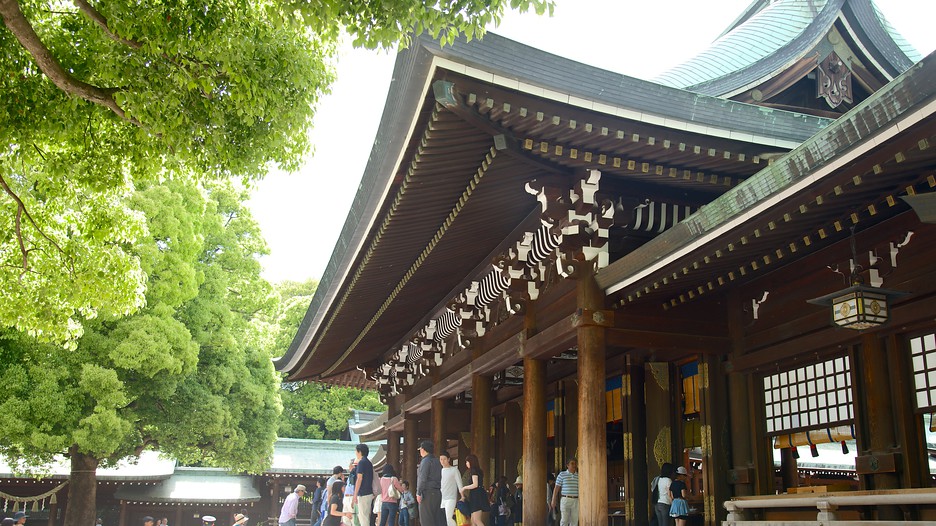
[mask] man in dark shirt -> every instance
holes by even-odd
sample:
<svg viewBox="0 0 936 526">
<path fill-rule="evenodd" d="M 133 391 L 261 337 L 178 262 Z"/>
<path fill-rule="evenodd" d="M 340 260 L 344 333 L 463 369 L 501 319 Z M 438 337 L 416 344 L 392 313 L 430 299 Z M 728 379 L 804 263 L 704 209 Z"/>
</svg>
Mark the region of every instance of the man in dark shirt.
<svg viewBox="0 0 936 526">
<path fill-rule="evenodd" d="M 418 466 L 417 479 L 417 499 L 421 526 L 446 526 L 446 521 L 441 506 L 441 491 L 442 469 L 439 459 L 433 455 L 434 447 L 432 441 L 426 440 L 420 443 L 419 452 L 422 458 Z"/>
<path fill-rule="evenodd" d="M 373 492 L 373 481 L 374 469 L 372 463 L 367 457 L 370 448 L 365 444 L 361 443 L 356 446 L 355 454 L 357 459 L 357 474 L 352 501 L 352 505 L 356 507 L 354 512 L 362 526 L 367 526 L 371 524 L 371 519 L 374 495 Z"/>
</svg>

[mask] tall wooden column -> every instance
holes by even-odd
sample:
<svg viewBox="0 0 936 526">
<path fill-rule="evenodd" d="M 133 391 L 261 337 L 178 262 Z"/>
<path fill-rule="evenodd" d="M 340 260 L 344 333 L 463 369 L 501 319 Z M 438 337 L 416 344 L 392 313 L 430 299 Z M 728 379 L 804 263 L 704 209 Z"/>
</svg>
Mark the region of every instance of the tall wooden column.
<svg viewBox="0 0 936 526">
<path fill-rule="evenodd" d="M 914 391 L 913 371 L 906 340 L 897 335 L 889 335 L 888 342 L 891 357 L 890 366 L 891 387 L 894 400 L 895 416 L 897 424 L 897 441 L 901 449 L 901 487 L 906 488 L 920 488 L 929 486 L 929 468 L 923 420 L 914 411 L 916 403 L 912 395 Z"/>
<path fill-rule="evenodd" d="M 280 492 L 280 486 L 278 478 L 274 478 L 272 487 L 271 496 L 271 501 L 270 506 L 269 517 L 278 517 L 279 513 L 280 504 L 279 500 Z M 123 507 L 121 512 L 124 512 Z M 122 525 L 124 524 L 122 520 Z"/>
<path fill-rule="evenodd" d="M 400 453 L 400 431 L 388 431 L 388 437 L 387 458 L 389 463 L 397 474 L 402 477 Z"/>
<path fill-rule="evenodd" d="M 556 474 L 564 469 L 568 458 L 576 456 L 579 449 L 579 437 L 578 433 L 579 425 L 579 399 L 578 395 L 579 391 L 578 381 L 567 380 L 563 382 L 563 416 L 562 420 L 564 431 L 562 446 L 564 454 L 562 458 L 557 459 Z"/>
<path fill-rule="evenodd" d="M 892 402 L 888 359 L 881 341 L 875 333 L 864 333 L 861 340 L 861 349 L 857 354 L 861 363 L 855 364 L 860 372 L 860 384 L 853 392 L 859 397 L 857 407 L 861 411 L 857 419 L 862 430 L 862 435 L 859 444 L 859 455 L 856 459 L 856 469 L 859 474 L 864 489 L 895 489 L 900 487 L 900 481 L 896 472 L 897 466 L 895 422 Z M 878 506 L 877 511 L 877 520 L 900 520 L 904 517 L 896 506 Z"/>
<path fill-rule="evenodd" d="M 662 465 L 667 462 L 674 463 L 673 428 L 673 415 L 677 413 L 672 402 L 671 376 L 669 363 L 663 362 L 646 363 L 645 370 L 645 393 L 646 411 L 647 455 L 648 475 L 652 477 L 659 475 Z"/>
<path fill-rule="evenodd" d="M 612 500 L 618 500 L 622 498 L 627 502 L 626 524 L 647 524 L 651 511 L 646 504 L 649 500 L 649 482 L 655 475 L 648 474 L 645 383 L 645 369 L 643 360 L 631 354 L 627 356 L 624 374 L 622 376 L 622 417 L 624 437 L 624 476 L 622 496 L 611 495 Z"/>
<path fill-rule="evenodd" d="M 707 354 L 701 361 L 700 374 L 700 389 L 702 445 L 702 458 L 705 523 L 710 526 L 720 524 L 726 517 L 726 511 L 722 503 L 730 497 L 726 474 L 729 470 L 730 450 L 730 426 L 728 420 L 727 387 L 721 364 L 721 357 Z"/>
<path fill-rule="evenodd" d="M 534 525 L 546 525 L 546 482 L 547 474 L 546 405 L 546 363 L 541 360 L 525 357 L 523 362 L 524 370 L 523 399 L 523 495 L 523 516 L 525 524 Z"/>
<path fill-rule="evenodd" d="M 578 282 L 577 296 L 579 312 L 576 323 L 578 350 L 577 376 L 578 380 L 578 446 L 579 482 L 579 526 L 608 526 L 608 501 L 606 439 L 605 354 L 605 326 L 610 316 L 604 309 L 604 294 L 595 281 L 591 263 L 577 266 Z"/>
<path fill-rule="evenodd" d="M 504 455 L 506 468 L 505 473 L 511 484 L 522 471 L 519 467 L 519 463 L 523 454 L 523 445 L 522 440 L 516 439 L 523 436 L 523 411 L 520 400 L 507 402 L 505 414 L 505 432 Z"/>
<path fill-rule="evenodd" d="M 556 396 L 554 400 L 554 419 L 553 424 L 555 432 L 554 443 L 554 457 L 552 461 L 553 468 L 552 471 L 555 475 L 561 470 L 567 456 L 567 433 L 565 422 L 567 418 L 565 407 L 566 398 L 565 391 L 565 386 L 570 382 L 560 381 L 556 385 Z"/>
<path fill-rule="evenodd" d="M 404 420 L 403 461 L 402 473 L 403 479 L 409 481 L 411 491 L 416 492 L 417 471 L 418 463 L 420 458 L 418 454 L 418 447 L 417 422 L 414 415 L 405 415 Z"/>
<path fill-rule="evenodd" d="M 433 399 L 431 405 L 432 439 L 435 449 L 435 454 L 438 455 L 446 450 L 447 441 L 445 436 L 446 408 L 446 403 L 445 399 Z"/>
<path fill-rule="evenodd" d="M 481 469 L 489 479 L 493 474 L 490 459 L 491 413 L 492 379 L 486 376 L 472 375 L 472 415 L 471 419 L 472 437 L 472 453 L 478 457 Z M 492 481 L 486 479 L 486 484 Z"/>
<path fill-rule="evenodd" d="M 753 418 L 749 388 L 749 375 L 745 373 L 730 372 L 727 376 L 729 394 L 728 399 L 728 407 L 730 423 L 731 453 L 730 469 L 728 473 L 729 483 L 733 485 L 733 496 L 748 496 L 757 494 L 755 490 L 756 484 L 754 455 L 752 446 L 755 436 L 761 434 L 763 430 L 759 426 L 760 422 Z M 747 313 L 742 307 L 738 292 L 732 292 L 729 296 L 727 314 L 732 359 L 740 357 L 744 354 L 743 329 Z M 773 471 L 772 461 L 770 467 L 761 465 L 759 469 Z M 762 488 L 761 492 L 766 492 L 766 488 Z"/>
</svg>

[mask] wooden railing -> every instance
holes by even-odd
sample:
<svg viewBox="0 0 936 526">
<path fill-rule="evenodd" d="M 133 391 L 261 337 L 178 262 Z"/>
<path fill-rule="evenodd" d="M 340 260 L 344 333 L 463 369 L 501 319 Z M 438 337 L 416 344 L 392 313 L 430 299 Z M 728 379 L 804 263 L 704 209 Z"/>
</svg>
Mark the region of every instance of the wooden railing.
<svg viewBox="0 0 936 526">
<path fill-rule="evenodd" d="M 722 526 L 758 526 L 775 525 L 780 521 L 786 526 L 872 526 L 895 525 L 936 525 L 936 489 L 908 489 L 899 490 L 856 491 L 766 496 L 737 497 L 723 503 L 729 514 Z M 866 518 L 873 509 L 879 506 L 894 506 L 915 516 L 916 520 L 871 520 Z"/>
</svg>

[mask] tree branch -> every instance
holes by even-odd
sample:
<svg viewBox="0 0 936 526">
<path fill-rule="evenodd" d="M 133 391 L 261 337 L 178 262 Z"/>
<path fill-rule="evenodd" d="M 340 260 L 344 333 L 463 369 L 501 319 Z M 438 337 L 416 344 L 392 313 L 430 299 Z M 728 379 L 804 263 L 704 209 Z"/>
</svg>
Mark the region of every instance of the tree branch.
<svg viewBox="0 0 936 526">
<path fill-rule="evenodd" d="M 64 256 L 66 260 L 69 260 L 64 250 L 51 238 L 45 234 L 29 213 L 24 203 L 14 191 L 9 186 L 2 175 L 0 175 L 0 186 L 13 200 L 17 204 L 17 209 L 15 223 L 15 230 L 23 261 L 23 267 L 24 273 L 29 271 L 28 260 L 28 255 L 30 251 L 26 249 L 21 230 L 21 220 L 24 215 L 32 226 L 36 228 L 37 232 L 51 244 Z M 73 265 L 68 265 L 70 273 L 74 274 L 74 270 Z"/>
<path fill-rule="evenodd" d="M 119 106 L 113 97 L 114 90 L 102 88 L 88 84 L 75 78 L 58 63 L 49 50 L 43 43 L 25 16 L 16 0 L 0 0 L 0 14 L 6 26 L 26 50 L 30 53 L 42 72 L 60 89 L 71 95 L 76 96 L 109 109 L 121 118 L 135 125 L 142 127 L 142 123 L 136 119 L 127 116 L 123 108 Z"/>
<path fill-rule="evenodd" d="M 101 28 L 108 37 L 116 41 L 135 49 L 139 49 L 143 46 L 139 42 L 121 37 L 112 31 L 109 26 L 106 18 L 89 3 L 85 0 L 73 0 L 73 3 L 77 6 L 80 11 Z"/>
</svg>

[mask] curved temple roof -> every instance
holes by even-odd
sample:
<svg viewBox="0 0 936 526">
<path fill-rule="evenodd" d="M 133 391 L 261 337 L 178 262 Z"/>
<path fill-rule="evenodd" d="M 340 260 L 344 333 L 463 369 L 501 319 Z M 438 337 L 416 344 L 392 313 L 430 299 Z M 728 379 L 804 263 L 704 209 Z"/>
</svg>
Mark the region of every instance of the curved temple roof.
<svg viewBox="0 0 936 526">
<path fill-rule="evenodd" d="M 686 62 L 658 76 L 655 80 L 661 84 L 715 96 L 732 96 L 734 92 L 747 86 L 756 85 L 816 51 L 837 22 L 841 23 L 841 29 L 852 37 L 889 79 L 904 71 L 921 58 L 917 51 L 890 25 L 871 0 L 755 0 L 741 16 L 708 48 Z"/>
<path fill-rule="evenodd" d="M 502 154 L 491 164 L 494 129 L 502 126 L 502 119 L 511 119 L 510 127 L 520 140 L 559 140 L 542 129 L 543 122 L 574 134 L 612 133 L 608 156 L 618 155 L 613 148 L 641 148 L 641 153 L 620 150 L 622 155 L 652 156 L 660 163 L 688 156 L 707 165 L 676 164 L 694 172 L 740 169 L 731 180 L 740 180 L 756 171 L 758 155 L 787 151 L 829 124 L 827 119 L 715 98 L 640 80 L 565 59 L 488 33 L 483 40 L 459 41 L 443 48 L 425 35 L 399 54 L 378 134 L 362 182 L 320 286 L 289 350 L 275 364 L 292 379 L 340 380 L 361 365 L 368 366 L 409 333 L 427 312 L 451 299 L 450 292 L 463 286 L 458 281 L 489 253 L 525 219 L 536 203 L 524 190 L 522 181 L 543 174 L 533 153 Z M 438 105 L 430 86 L 440 79 L 449 79 L 478 96 L 470 110 L 475 116 L 464 118 Z M 470 180 L 479 165 L 497 172 L 475 188 Z M 579 168 L 582 161 L 565 156 L 549 164 L 559 170 Z M 445 222 L 450 209 L 467 206 L 450 225 Z M 657 181 L 660 185 L 694 183 L 664 176 Z M 468 205 L 458 199 L 466 187 L 474 192 Z M 484 103 L 497 100 L 499 111 L 489 114 Z M 690 153 L 699 144 L 706 145 L 704 156 Z M 432 258 L 419 258 L 428 245 Z"/>
</svg>

